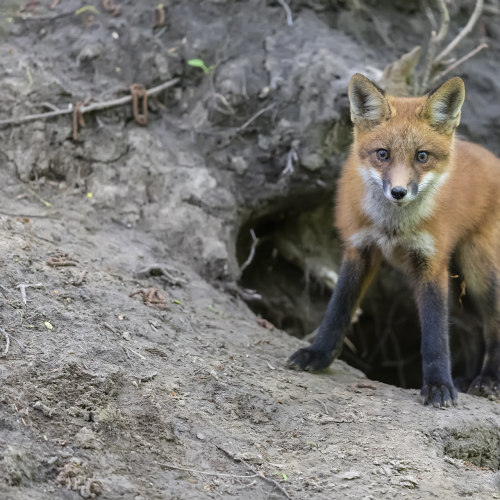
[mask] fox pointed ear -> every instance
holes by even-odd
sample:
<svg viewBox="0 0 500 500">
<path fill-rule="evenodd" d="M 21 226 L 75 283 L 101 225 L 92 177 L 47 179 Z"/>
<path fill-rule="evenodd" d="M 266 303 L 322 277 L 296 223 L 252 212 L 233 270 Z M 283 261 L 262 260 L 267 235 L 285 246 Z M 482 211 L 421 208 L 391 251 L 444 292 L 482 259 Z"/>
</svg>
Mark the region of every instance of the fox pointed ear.
<svg viewBox="0 0 500 500">
<path fill-rule="evenodd" d="M 452 134 L 460 122 L 461 110 L 465 97 L 465 86 L 463 80 L 459 77 L 454 77 L 446 82 L 436 89 L 427 94 L 427 98 L 423 106 L 421 114 L 430 124 L 435 130 L 444 134 Z"/>
<path fill-rule="evenodd" d="M 348 92 L 349 96 L 351 111 L 351 117 L 352 121 L 356 127 L 369 128 L 379 124 L 382 120 L 390 117 L 391 111 L 389 104 L 385 96 L 385 92 L 363 75 L 356 73 L 351 79 Z"/>
</svg>

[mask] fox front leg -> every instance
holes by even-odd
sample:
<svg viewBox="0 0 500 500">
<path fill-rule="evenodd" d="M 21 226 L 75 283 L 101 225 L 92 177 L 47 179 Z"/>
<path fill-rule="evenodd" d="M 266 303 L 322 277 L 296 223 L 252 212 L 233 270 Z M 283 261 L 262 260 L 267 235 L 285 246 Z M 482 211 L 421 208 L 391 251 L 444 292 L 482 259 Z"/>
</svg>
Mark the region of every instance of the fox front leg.
<svg viewBox="0 0 500 500">
<path fill-rule="evenodd" d="M 344 338 L 350 326 L 352 316 L 363 294 L 376 273 L 380 263 L 380 255 L 378 250 L 372 249 L 360 250 L 353 248 L 347 248 L 342 263 L 337 284 L 328 305 L 326 313 L 316 337 L 311 345 L 300 349 L 290 356 L 288 363 L 290 367 L 303 370 L 316 371 L 327 368 L 340 353 Z"/>
<path fill-rule="evenodd" d="M 448 318 L 449 314 L 448 285 L 448 269 L 446 265 L 442 272 L 436 277 L 421 279 L 416 283 L 415 291 L 422 331 L 421 349 L 423 374 L 423 386 L 421 392 L 422 403 L 437 406 L 450 406 L 457 403 L 458 395 L 453 383 L 451 375 L 451 363 L 450 359 Z"/>
</svg>

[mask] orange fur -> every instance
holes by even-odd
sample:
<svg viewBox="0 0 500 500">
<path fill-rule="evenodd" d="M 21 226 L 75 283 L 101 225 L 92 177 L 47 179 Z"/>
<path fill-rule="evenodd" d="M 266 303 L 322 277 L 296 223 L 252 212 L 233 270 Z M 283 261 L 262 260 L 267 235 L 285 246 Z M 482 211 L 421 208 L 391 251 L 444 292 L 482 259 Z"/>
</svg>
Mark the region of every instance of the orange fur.
<svg viewBox="0 0 500 500">
<path fill-rule="evenodd" d="M 448 333 L 448 291 L 450 258 L 454 255 L 466 279 L 468 292 L 476 298 L 482 310 L 486 351 L 482 369 L 469 388 L 469 393 L 486 396 L 494 394 L 500 397 L 500 160 L 482 147 L 455 139 L 455 130 L 459 123 L 466 88 L 460 78 L 453 78 L 425 96 L 417 98 L 397 98 L 388 96 L 364 76 L 357 74 L 350 80 L 349 93 L 354 131 L 354 141 L 339 184 L 336 208 L 337 225 L 346 247 L 337 285 L 317 335 L 311 346 L 300 349 L 289 358 L 291 366 L 313 371 L 326 368 L 340 352 L 353 312 L 383 259 L 405 271 L 413 283 L 422 330 L 422 354 L 423 384 L 421 395 L 425 404 L 444 406 L 456 403 L 457 392 L 452 380 Z"/>
<path fill-rule="evenodd" d="M 400 231 L 404 236 L 405 231 L 416 235 L 425 234 L 432 243 L 434 251 L 429 257 L 429 264 L 425 276 L 430 279 L 447 267 L 451 255 L 455 250 L 463 262 L 466 258 L 488 265 L 500 273 L 500 160 L 481 146 L 455 139 L 453 134 L 442 134 L 433 129 L 428 119 L 420 114 L 427 97 L 411 98 L 397 98 L 388 96 L 388 101 L 392 111 L 390 118 L 371 128 L 355 128 L 354 141 L 339 184 L 336 207 L 336 220 L 339 231 L 348 248 L 353 246 L 352 237 L 362 231 L 376 228 L 377 224 L 367 215 L 366 194 L 367 187 L 360 171 L 361 168 L 371 168 L 390 179 L 398 178 L 399 183 L 413 178 L 418 183 L 427 173 L 446 174 L 445 180 L 432 192 L 432 199 L 425 200 L 426 193 L 418 193 L 417 198 L 422 195 L 422 212 L 426 213 L 413 224 L 401 224 Z M 388 262 L 408 270 L 408 249 L 396 242 Z M 391 161 L 387 163 L 378 162 L 373 152 L 378 149 L 388 149 L 391 153 Z M 416 164 L 414 160 L 416 151 L 429 151 L 429 161 L 423 165 Z M 470 276 L 471 284 L 481 287 L 479 276 Z M 412 210 L 412 202 L 405 206 L 394 206 L 394 210 Z"/>
</svg>

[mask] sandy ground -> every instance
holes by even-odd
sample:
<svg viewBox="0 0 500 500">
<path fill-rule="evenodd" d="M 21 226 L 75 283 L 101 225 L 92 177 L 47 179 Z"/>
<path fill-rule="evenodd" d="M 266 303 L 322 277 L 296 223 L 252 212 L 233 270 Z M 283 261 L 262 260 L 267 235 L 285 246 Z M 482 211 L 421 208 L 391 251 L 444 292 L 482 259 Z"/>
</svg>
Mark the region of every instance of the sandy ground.
<svg viewBox="0 0 500 500">
<path fill-rule="evenodd" d="M 391 39 L 384 42 L 370 19 L 322 0 L 293 2 L 293 29 L 278 1 L 168 1 L 165 27 L 152 31 L 156 0 L 123 0 L 120 17 L 103 10 L 101 0 L 64 0 L 51 10 L 52 0 L 35 5 L 35 17 L 0 23 L 1 119 L 37 113 L 82 102 L 109 100 L 126 94 L 131 83 L 143 82 L 148 88 L 177 77 L 180 85 L 150 102 L 148 128 L 134 125 L 130 106 L 90 115 L 74 141 L 70 116 L 0 129 L 0 354 L 0 479 L 0 498 L 20 500 L 65 498 L 182 499 L 215 498 L 292 499 L 500 498 L 499 403 L 460 394 L 459 407 L 443 411 L 419 405 L 417 393 L 370 381 L 360 372 L 337 360 L 325 374 L 294 373 L 285 366 L 287 356 L 306 343 L 261 325 L 235 292 L 241 263 L 236 257 L 237 233 L 258 217 L 304 207 L 303 200 L 329 200 L 351 138 L 346 87 L 355 70 L 371 76 L 425 38 L 429 21 L 422 12 L 408 25 L 409 2 L 380 2 L 378 31 L 386 26 Z M 495 103 L 500 83 L 496 59 L 500 37 L 495 18 L 483 18 L 490 48 L 464 65 L 468 94 L 461 133 L 498 153 L 499 116 Z M 210 77 L 187 63 L 192 57 L 219 64 Z M 138 272 L 159 263 L 168 274 L 152 276 Z M 101 11 L 92 17 L 74 14 L 88 4 Z M 480 33 L 463 45 L 464 54 L 478 44 Z M 454 13 L 453 30 L 463 25 Z M 295 153 L 298 160 L 284 173 Z"/>
<path fill-rule="evenodd" d="M 368 381 L 362 373 L 337 360 L 327 373 L 315 374 L 292 372 L 284 366 L 287 356 L 303 343 L 280 331 L 263 328 L 242 302 L 213 288 L 187 268 L 169 259 L 149 236 L 117 224 L 105 225 L 85 209 L 85 198 L 62 210 L 56 198 L 51 209 L 28 199 L 4 204 L 4 211 L 20 217 L 2 215 L 0 237 L 2 272 L 1 326 L 10 337 L 9 352 L 1 359 L 0 450 L 1 497 L 8 499 L 93 497 L 134 499 L 167 498 L 285 498 L 284 493 L 269 480 L 275 481 L 293 498 L 456 498 L 467 496 L 479 499 L 500 498 L 497 487 L 499 456 L 500 408 L 497 403 L 461 394 L 458 408 L 442 410 L 421 406 L 415 392 Z M 160 276 L 136 278 L 136 272 L 156 262 L 166 267 L 171 284 Z M 156 287 L 165 301 L 147 305 L 136 291 Z M 53 267 L 46 262 L 73 262 L 75 266 Z M 27 288 L 25 305 L 18 284 L 35 285 Z M 81 286 L 76 284 L 86 270 Z M 5 351 L 5 337 L 0 346 Z"/>
</svg>

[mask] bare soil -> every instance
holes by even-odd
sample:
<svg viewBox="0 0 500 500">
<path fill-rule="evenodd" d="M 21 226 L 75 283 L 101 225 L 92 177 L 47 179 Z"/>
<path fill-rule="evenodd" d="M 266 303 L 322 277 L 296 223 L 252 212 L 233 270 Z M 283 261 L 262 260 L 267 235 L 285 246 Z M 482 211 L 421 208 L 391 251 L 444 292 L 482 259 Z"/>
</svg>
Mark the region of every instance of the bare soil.
<svg viewBox="0 0 500 500">
<path fill-rule="evenodd" d="M 360 371 L 338 360 L 323 374 L 295 373 L 284 365 L 288 356 L 306 342 L 259 320 L 240 296 L 240 266 L 250 251 L 249 229 L 295 210 L 301 224 L 285 223 L 270 237 L 312 250 L 311 258 L 334 269 L 341 251 L 326 211 L 350 140 L 346 87 L 351 74 L 357 70 L 371 76 L 424 37 L 428 21 L 411 2 L 380 2 L 376 31 L 372 17 L 347 9 L 342 2 L 292 1 L 294 26 L 289 28 L 280 2 L 214 0 L 165 2 L 166 26 L 151 31 L 157 1 L 123 1 L 120 15 L 114 18 L 98 1 L 62 0 L 53 11 L 48 0 L 34 3 L 34 13 L 0 26 L 1 119 L 46 111 L 45 102 L 61 109 L 78 102 L 107 100 L 126 94 L 130 84 L 140 82 L 150 88 L 177 76 L 182 83 L 150 101 L 148 128 L 136 126 L 129 106 L 88 116 L 74 141 L 70 116 L 0 129 L 0 352 L 8 351 L 0 360 L 0 497 L 7 499 L 101 498 L 110 499 L 286 498 L 284 491 L 293 499 L 500 498 L 500 404 L 461 394 L 458 407 L 445 410 L 423 407 L 417 392 L 370 380 Z M 498 146 L 499 116 L 491 104 L 499 93 L 498 67 L 483 54 L 468 64 L 468 95 L 461 132 L 495 150 Z M 314 315 L 307 318 L 298 277 L 283 316 L 304 321 L 291 334 L 313 328 L 321 314 L 321 303 L 314 303 Z M 494 22 L 484 21 L 492 56 L 498 55 L 499 34 Z M 218 68 L 209 76 L 185 62 L 198 57 Z M 91 19 L 74 13 L 88 4 L 101 11 Z M 467 17 L 458 7 L 452 13 L 454 30 Z M 270 256 L 254 261 L 267 263 L 247 280 L 266 274 Z M 165 269 L 167 274 L 141 272 L 154 264 Z M 296 153 L 292 171 L 283 172 Z M 398 333 L 404 339 L 411 327 Z"/>
<path fill-rule="evenodd" d="M 499 452 L 500 406 L 495 402 L 461 394 L 459 406 L 445 411 L 420 405 L 416 392 L 369 381 L 362 373 L 337 360 L 325 374 L 296 373 L 284 367 L 287 355 L 305 343 L 282 332 L 261 327 L 243 302 L 213 288 L 189 268 L 171 259 L 148 233 L 100 222 L 91 216 L 84 216 L 86 199 L 69 207 L 63 197 L 53 199 L 50 214 L 31 202 L 5 201 L 4 210 L 20 216 L 1 216 L 2 327 L 11 338 L 8 354 L 1 360 L 0 488 L 4 499 L 91 497 L 94 486 L 103 498 L 278 498 L 284 494 L 260 477 L 246 479 L 209 475 L 214 472 L 244 477 L 250 471 L 238 457 L 264 475 L 279 482 L 292 498 L 428 498 L 495 498 Z M 159 261 L 182 285 L 169 285 L 161 276 L 137 279 L 134 273 Z M 136 292 L 157 287 L 166 302 L 148 306 Z M 46 260 L 63 255 L 75 266 L 53 268 Z M 64 476 L 64 466 L 78 479 L 68 491 Z M 24 305 L 18 284 L 37 285 L 26 289 L 27 301 Z M 201 471 L 197 473 L 170 469 L 168 465 Z M 85 270 L 82 285 L 75 285 Z"/>
</svg>

